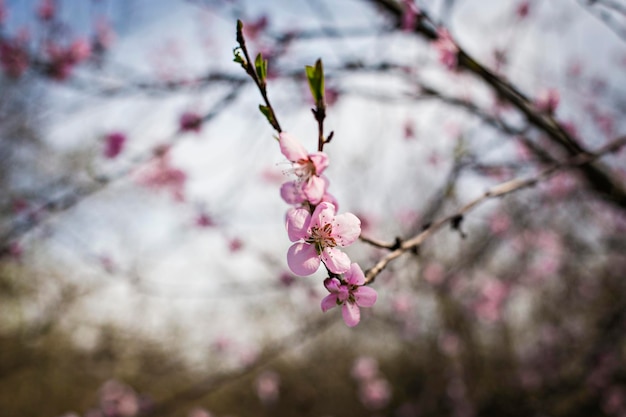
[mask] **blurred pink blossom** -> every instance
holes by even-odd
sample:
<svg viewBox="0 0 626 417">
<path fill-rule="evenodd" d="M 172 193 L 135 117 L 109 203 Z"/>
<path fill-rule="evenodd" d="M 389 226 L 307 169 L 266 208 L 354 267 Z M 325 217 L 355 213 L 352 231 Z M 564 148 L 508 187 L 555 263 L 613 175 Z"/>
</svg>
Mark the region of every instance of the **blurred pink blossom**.
<svg viewBox="0 0 626 417">
<path fill-rule="evenodd" d="M 412 301 L 412 297 L 406 294 L 397 294 L 392 300 L 392 308 L 395 315 L 402 317 L 407 316 L 411 312 L 413 305 Z"/>
<path fill-rule="evenodd" d="M 230 252 L 234 253 L 238 252 L 243 249 L 244 246 L 244 242 L 240 239 L 236 237 L 229 239 L 229 248 Z"/>
<path fill-rule="evenodd" d="M 256 380 L 256 391 L 258 396 L 262 403 L 266 405 L 274 403 L 278 400 L 280 392 L 280 376 L 276 372 L 272 371 L 265 371 L 258 376 Z"/>
<path fill-rule="evenodd" d="M 110 24 L 106 18 L 101 18 L 96 21 L 95 26 L 94 49 L 99 52 L 101 52 L 109 48 L 115 39 L 115 34 Z"/>
<path fill-rule="evenodd" d="M 48 75 L 53 79 L 59 81 L 64 81 L 72 74 L 74 67 L 83 61 L 89 58 L 91 54 L 91 49 L 90 45 L 86 40 L 81 38 L 76 40 L 66 47 L 50 42 L 45 46 L 45 52 L 49 60 L 47 68 Z"/>
<path fill-rule="evenodd" d="M 382 378 L 377 378 L 372 380 L 369 380 L 362 384 L 359 391 L 359 396 L 361 401 L 366 408 L 373 410 L 378 410 L 383 408 L 388 404 L 391 399 L 391 387 L 388 381 Z"/>
<path fill-rule="evenodd" d="M 282 285 L 286 287 L 290 287 L 292 285 L 296 282 L 296 279 L 293 274 L 290 273 L 285 271 L 286 272 L 281 273 L 279 277 L 279 281 Z"/>
<path fill-rule="evenodd" d="M 116 158 L 122 151 L 127 138 L 123 133 L 119 132 L 115 132 L 105 135 L 105 142 L 104 157 L 111 159 Z"/>
<path fill-rule="evenodd" d="M 105 417 L 132 417 L 137 415 L 140 409 L 140 401 L 134 390 L 128 386 L 116 380 L 108 380 L 100 389 L 100 407 Z"/>
<path fill-rule="evenodd" d="M 5 21 L 7 17 L 8 14 L 5 7 L 4 0 L 0 0 L 0 25 L 2 25 Z"/>
<path fill-rule="evenodd" d="M 207 213 L 203 211 L 199 213 L 198 213 L 196 217 L 195 223 L 198 227 L 203 228 L 208 228 L 216 225 L 216 224 L 212 217 Z"/>
<path fill-rule="evenodd" d="M 181 116 L 179 122 L 179 127 L 181 131 L 189 131 L 200 132 L 202 125 L 202 119 L 200 115 L 194 112 L 184 112 Z"/>
<path fill-rule="evenodd" d="M 37 14 L 39 18 L 45 21 L 53 20 L 56 10 L 56 6 L 54 0 L 41 0 L 37 8 Z"/>
<path fill-rule="evenodd" d="M 461 341 L 459 337 L 454 333 L 448 331 L 440 335 L 438 339 L 438 343 L 440 350 L 444 353 L 449 356 L 455 356 L 459 354 L 461 347 Z"/>
<path fill-rule="evenodd" d="M 374 379 L 378 374 L 379 370 L 378 365 L 378 361 L 374 358 L 370 356 L 360 356 L 355 360 L 351 370 L 351 374 L 353 378 L 360 382 L 363 382 Z"/>
<path fill-rule="evenodd" d="M 267 27 L 269 23 L 269 19 L 265 14 L 254 20 L 245 22 L 243 28 L 244 35 L 246 39 L 252 41 L 256 41 L 263 32 Z"/>
<path fill-rule="evenodd" d="M 457 65 L 457 56 L 459 49 L 446 28 L 438 28 L 437 32 L 438 36 L 437 39 L 432 43 L 439 54 L 439 60 L 447 69 L 452 70 L 456 69 Z"/>
<path fill-rule="evenodd" d="M 137 181 L 142 185 L 156 189 L 165 189 L 171 192 L 175 200 L 180 201 L 184 201 L 184 188 L 187 178 L 185 173 L 181 170 L 172 166 L 168 147 L 157 151 L 157 156 L 145 166 L 136 172 Z"/>
<path fill-rule="evenodd" d="M 524 19 L 525 18 L 529 15 L 530 9 L 530 2 L 527 0 L 522 0 L 517 6 L 516 10 L 516 14 L 520 19 Z"/>
<path fill-rule="evenodd" d="M 7 76 L 14 78 L 20 77 L 26 70 L 29 64 L 29 60 L 25 42 L 23 42 L 18 39 L 12 39 L 0 38 L 0 65 Z"/>
<path fill-rule="evenodd" d="M 559 104 L 560 100 L 560 95 L 558 90 L 551 88 L 549 89 L 545 89 L 541 91 L 535 100 L 534 104 L 538 110 L 546 113 L 553 114 L 556 110 Z"/>
<path fill-rule="evenodd" d="M 214 416 L 211 413 L 206 410 L 202 408 L 195 408 L 188 413 L 188 417 L 210 417 Z"/>
<path fill-rule="evenodd" d="M 509 294 L 510 290 L 508 286 L 496 279 L 490 279 L 481 287 L 480 294 L 478 301 L 474 305 L 474 310 L 480 319 L 490 322 L 494 322 L 500 320 L 504 304 Z"/>
<path fill-rule="evenodd" d="M 403 4 L 404 8 L 402 18 L 402 22 L 401 26 L 403 31 L 412 31 L 415 27 L 417 20 L 421 13 L 419 9 L 415 4 L 414 0 L 403 0 Z"/>
<path fill-rule="evenodd" d="M 494 235 L 501 235 L 505 233 L 510 229 L 511 225 L 511 221 L 510 217 L 506 214 L 498 211 L 490 218 L 489 226 L 491 231 Z"/>
<path fill-rule="evenodd" d="M 403 136 L 405 140 L 411 140 L 416 138 L 416 135 L 414 126 L 412 120 L 408 119 L 406 119 L 403 126 Z"/>
<path fill-rule="evenodd" d="M 445 279 L 445 271 L 442 265 L 436 262 L 433 262 L 426 265 L 423 270 L 422 275 L 425 280 L 432 285 L 438 285 L 442 283 Z"/>
<path fill-rule="evenodd" d="M 603 394 L 602 403 L 602 407 L 605 413 L 612 416 L 623 417 L 626 413 L 626 389 L 621 386 L 615 385 L 608 388 Z"/>
</svg>

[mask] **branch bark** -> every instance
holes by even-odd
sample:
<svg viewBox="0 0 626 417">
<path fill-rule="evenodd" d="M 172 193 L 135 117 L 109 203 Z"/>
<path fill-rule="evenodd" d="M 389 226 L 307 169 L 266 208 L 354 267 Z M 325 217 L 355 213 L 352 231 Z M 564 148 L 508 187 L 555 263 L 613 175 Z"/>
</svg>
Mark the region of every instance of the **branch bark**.
<svg viewBox="0 0 626 417">
<path fill-rule="evenodd" d="M 537 110 L 528 97 L 513 85 L 485 67 L 459 46 L 458 59 L 458 69 L 467 71 L 482 79 L 488 85 L 503 99 L 507 101 L 524 114 L 530 123 L 543 132 L 556 144 L 565 150 L 570 157 L 582 154 L 589 154 L 566 130 L 563 126 L 550 115 Z M 580 165 L 580 170 L 592 188 L 603 198 L 621 209 L 626 211 L 626 186 L 603 165 L 599 163 Z M 438 39 L 437 28 L 424 12 L 422 18 L 417 21 L 413 31 L 430 41 Z M 365 0 L 382 9 L 395 18 L 399 27 L 404 12 L 403 7 L 400 3 L 394 0 Z"/>
</svg>

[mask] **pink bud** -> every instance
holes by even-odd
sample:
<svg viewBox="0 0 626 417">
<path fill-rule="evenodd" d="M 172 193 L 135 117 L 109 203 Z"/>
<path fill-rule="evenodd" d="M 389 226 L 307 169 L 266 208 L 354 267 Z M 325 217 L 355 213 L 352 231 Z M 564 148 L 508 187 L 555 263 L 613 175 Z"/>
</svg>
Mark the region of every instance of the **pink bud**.
<svg viewBox="0 0 626 417">
<path fill-rule="evenodd" d="M 200 132 L 202 124 L 202 119 L 197 113 L 191 112 L 186 112 L 181 115 L 179 123 L 181 131 L 189 131 Z"/>
<path fill-rule="evenodd" d="M 105 138 L 105 143 L 104 156 L 107 158 L 112 159 L 118 156 L 122 152 L 124 145 L 126 141 L 126 136 L 122 133 L 118 132 L 114 132 L 108 134 Z"/>
</svg>

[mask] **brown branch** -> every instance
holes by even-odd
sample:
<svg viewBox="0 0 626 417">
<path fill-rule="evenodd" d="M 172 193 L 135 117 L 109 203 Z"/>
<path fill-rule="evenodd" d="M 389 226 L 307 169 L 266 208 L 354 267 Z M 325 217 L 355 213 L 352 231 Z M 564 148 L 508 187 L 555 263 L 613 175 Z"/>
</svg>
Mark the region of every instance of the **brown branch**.
<svg viewBox="0 0 626 417">
<path fill-rule="evenodd" d="M 278 133 L 282 133 L 282 129 L 279 123 L 274 110 L 268 98 L 265 80 L 260 79 L 256 72 L 255 63 L 251 58 L 248 51 L 243 32 L 243 24 L 240 19 L 237 22 L 236 38 L 240 48 L 244 55 L 245 61 L 242 66 L 246 72 L 253 80 L 257 86 L 262 97 L 271 115 L 268 119 L 269 122 Z"/>
<path fill-rule="evenodd" d="M 80 185 L 74 189 L 49 199 L 34 210 L 37 214 L 36 218 L 30 218 L 26 221 L 14 221 L 0 236 L 0 255 L 7 253 L 10 243 L 47 221 L 52 215 L 71 209 L 86 198 L 99 192 L 129 174 L 132 170 L 153 158 L 154 154 L 152 148 L 149 152 L 139 155 L 132 160 L 130 166 L 111 176 L 95 178 L 95 181 Z M 234 85 L 230 91 L 211 108 L 202 118 L 203 123 L 210 121 L 224 111 L 229 103 L 233 102 L 242 91 L 240 87 L 243 82 Z M 184 132 L 178 130 L 169 141 L 172 145 L 178 143 L 175 138 Z"/>
<path fill-rule="evenodd" d="M 626 144 L 626 136 L 617 139 L 593 153 L 579 154 L 560 164 L 556 164 L 542 171 L 536 175 L 525 179 L 514 179 L 500 184 L 489 189 L 479 197 L 471 201 L 452 214 L 444 217 L 433 223 L 425 230 L 413 237 L 400 243 L 399 247 L 394 248 L 391 252 L 382 258 L 371 268 L 366 271 L 366 284 L 372 283 L 380 272 L 393 260 L 421 245 L 425 240 L 448 224 L 454 227 L 459 225 L 465 215 L 478 206 L 488 200 L 504 196 L 525 188 L 534 186 L 563 169 L 588 164 L 609 153 L 617 151 Z M 376 241 L 379 247 L 391 249 L 395 246 Z"/>
<path fill-rule="evenodd" d="M 555 143 L 567 151 L 569 156 L 588 153 L 567 131 L 563 126 L 550 115 L 537 109 L 529 98 L 513 85 L 488 69 L 459 47 L 457 56 L 459 69 L 468 71 L 480 78 L 486 83 L 503 99 L 510 103 L 525 115 L 529 122 L 542 131 Z M 580 167 L 582 173 L 586 179 L 602 198 L 612 203 L 621 209 L 626 211 L 626 189 L 620 180 L 616 179 L 603 165 L 599 164 L 585 164 Z M 438 38 L 437 26 L 423 10 L 421 16 L 416 23 L 413 31 L 431 41 Z M 399 28 L 403 13 L 403 6 L 395 0 L 366 0 L 394 16 Z"/>
</svg>

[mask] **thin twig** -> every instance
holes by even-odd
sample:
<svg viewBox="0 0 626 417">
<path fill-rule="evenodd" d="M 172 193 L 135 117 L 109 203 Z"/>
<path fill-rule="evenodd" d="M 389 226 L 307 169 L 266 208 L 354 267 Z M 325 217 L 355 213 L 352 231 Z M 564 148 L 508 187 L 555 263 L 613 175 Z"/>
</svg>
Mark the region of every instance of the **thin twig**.
<svg viewBox="0 0 626 417">
<path fill-rule="evenodd" d="M 479 63 L 476 59 L 459 46 L 457 55 L 458 69 L 470 72 L 480 78 L 486 83 L 504 100 L 510 103 L 525 115 L 529 122 L 542 131 L 555 143 L 562 147 L 571 156 L 588 153 L 552 115 L 539 111 L 529 98 L 516 87 L 500 76 Z M 626 211 L 626 188 L 623 183 L 601 164 L 585 164 L 580 167 L 582 173 L 598 194 L 621 209 Z M 438 26 L 423 9 L 413 31 L 431 41 L 438 39 Z M 363 0 L 381 7 L 395 17 L 399 28 L 404 11 L 400 2 L 393 0 Z"/>
<path fill-rule="evenodd" d="M 500 184 L 489 189 L 479 197 L 471 201 L 452 214 L 444 217 L 433 223 L 425 230 L 410 239 L 403 241 L 400 245 L 378 261 L 374 266 L 366 271 L 366 284 L 372 283 L 376 277 L 390 262 L 422 244 L 425 240 L 448 224 L 459 224 L 467 213 L 488 200 L 504 196 L 525 188 L 535 186 L 543 180 L 549 178 L 558 172 L 566 168 L 588 164 L 609 153 L 617 151 L 626 144 L 626 136 L 617 139 L 600 149 L 595 153 L 585 153 L 573 157 L 563 163 L 554 165 L 542 171 L 536 175 L 525 179 L 514 179 Z M 373 240 L 378 243 L 377 247 L 389 248 L 393 246 Z"/>
</svg>

